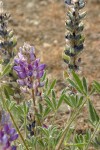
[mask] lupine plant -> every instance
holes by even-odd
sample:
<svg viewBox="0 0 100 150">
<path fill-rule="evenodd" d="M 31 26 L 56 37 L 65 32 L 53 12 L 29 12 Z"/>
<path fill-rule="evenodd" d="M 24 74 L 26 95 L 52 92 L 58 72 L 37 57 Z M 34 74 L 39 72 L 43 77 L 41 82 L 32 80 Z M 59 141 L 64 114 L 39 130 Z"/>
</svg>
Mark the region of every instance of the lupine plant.
<svg viewBox="0 0 100 150">
<path fill-rule="evenodd" d="M 93 82 L 90 88 L 85 77 L 80 77 L 78 73 L 80 70 L 79 66 L 81 61 L 80 55 L 84 47 L 84 37 L 82 33 L 84 26 L 81 20 L 85 17 L 86 13 L 80 11 L 85 5 L 85 0 L 65 0 L 65 4 L 67 5 L 67 16 L 66 27 L 68 32 L 65 37 L 66 41 L 67 41 L 65 49 L 62 56 L 65 63 L 67 63 L 66 68 L 67 68 L 64 72 L 65 81 L 67 86 L 60 93 L 59 98 L 55 90 L 56 80 L 55 80 L 50 83 L 47 73 L 46 68 L 46 64 L 42 62 L 38 57 L 34 47 L 27 43 L 23 43 L 25 44 L 17 50 L 15 50 L 16 41 L 11 30 L 8 29 L 8 22 L 9 16 L 7 13 L 1 12 L 0 17 L 0 34 L 1 38 L 0 45 L 0 50 L 1 58 L 0 65 L 1 69 L 0 78 L 0 105 L 1 109 L 0 114 L 0 149 L 3 150 L 68 150 L 88 150 L 92 146 L 95 150 L 100 149 L 100 117 L 92 102 L 93 94 L 100 94 L 100 83 L 96 81 Z M 77 120 L 79 115 L 82 111 L 84 105 L 87 106 L 88 112 L 88 120 L 87 124 L 91 125 L 91 128 L 87 129 L 83 134 L 77 132 L 76 130 Z M 59 126 L 56 120 L 57 115 L 58 117 L 59 109 L 63 104 L 70 108 L 70 113 L 69 118 L 62 123 L 62 126 Z M 18 102 L 14 96 L 15 92 L 21 92 L 25 95 L 23 99 L 19 98 Z M 15 85 L 12 90 L 11 86 L 9 84 Z M 10 82 L 5 82 L 8 80 Z"/>
</svg>

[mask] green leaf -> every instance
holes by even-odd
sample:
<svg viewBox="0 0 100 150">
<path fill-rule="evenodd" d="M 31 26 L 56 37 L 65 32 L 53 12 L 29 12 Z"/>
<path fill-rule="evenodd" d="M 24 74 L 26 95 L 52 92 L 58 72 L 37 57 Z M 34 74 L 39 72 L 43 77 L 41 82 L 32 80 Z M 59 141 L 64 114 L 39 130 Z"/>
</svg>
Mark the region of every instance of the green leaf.
<svg viewBox="0 0 100 150">
<path fill-rule="evenodd" d="M 56 78 L 51 84 L 49 89 L 47 93 L 48 96 L 51 92 L 51 91 L 54 87 L 56 83 Z"/>
<path fill-rule="evenodd" d="M 100 83 L 99 83 L 96 81 L 94 81 L 94 87 L 99 94 L 100 92 Z"/>
<path fill-rule="evenodd" d="M 72 95 L 71 97 L 71 95 L 69 96 L 72 107 L 75 107 L 73 108 L 77 107 L 77 102 L 75 96 Z"/>
<path fill-rule="evenodd" d="M 71 84 L 72 88 L 73 87 L 81 93 L 83 92 L 80 90 L 80 89 L 73 80 L 69 79 L 66 80 Z"/>
<path fill-rule="evenodd" d="M 7 99 L 10 100 L 10 96 L 7 89 L 4 87 L 4 93 Z"/>
<path fill-rule="evenodd" d="M 57 106 L 56 98 L 54 90 L 51 91 L 52 95 L 52 102 L 54 106 L 55 110 Z"/>
<path fill-rule="evenodd" d="M 45 97 L 45 100 L 48 106 L 53 110 L 55 110 L 54 106 L 51 101 L 48 97 Z"/>
<path fill-rule="evenodd" d="M 5 68 L 4 66 L 1 76 L 5 76 L 6 75 L 10 73 L 8 72 L 10 72 L 12 67 L 11 62 L 9 63 L 8 64 Z"/>
<path fill-rule="evenodd" d="M 45 72 L 42 78 L 42 80 L 43 82 L 46 78 L 46 72 Z"/>
<path fill-rule="evenodd" d="M 83 91 L 83 86 L 81 81 L 78 75 L 73 71 L 72 73 L 75 81 L 77 84 L 80 90 Z"/>
<path fill-rule="evenodd" d="M 83 81 L 84 92 L 85 90 L 86 96 L 88 94 L 88 90 L 86 78 L 85 80 L 84 76 L 82 81 Z"/>
<path fill-rule="evenodd" d="M 16 104 L 13 100 L 12 102 L 11 100 L 9 108 L 11 110 L 9 111 L 14 110 Z"/>
<path fill-rule="evenodd" d="M 47 90 L 48 84 L 48 79 L 46 79 L 45 87 Z"/>
<path fill-rule="evenodd" d="M 44 128 L 39 126 L 40 127 L 38 127 L 43 134 L 48 137 L 49 137 L 49 133 L 47 129 Z"/>
<path fill-rule="evenodd" d="M 70 98 L 69 97 L 65 95 L 64 98 L 65 103 L 71 107 L 72 107 L 72 105 L 70 101 Z"/>
<path fill-rule="evenodd" d="M 25 102 L 23 102 L 23 106 L 24 114 L 26 115 L 28 112 L 28 108 Z"/>
<path fill-rule="evenodd" d="M 62 94 L 59 99 L 58 101 L 57 108 L 58 109 L 61 105 L 64 99 L 65 95 L 66 94 Z"/>
<path fill-rule="evenodd" d="M 89 113 L 90 120 L 94 125 L 98 123 L 99 119 L 100 119 L 95 109 L 90 100 L 88 101 Z"/>
<path fill-rule="evenodd" d="M 82 102 L 83 102 L 83 98 L 85 97 L 81 96 L 78 100 L 77 103 L 77 107 L 81 106 Z"/>
<path fill-rule="evenodd" d="M 43 112 L 43 117 L 46 117 L 49 113 L 51 110 L 49 107 L 46 107 L 44 113 Z"/>
<path fill-rule="evenodd" d="M 13 95 L 14 93 L 14 89 L 12 89 L 12 87 L 8 84 L 3 84 L 3 87 L 8 91 L 9 95 Z"/>
</svg>

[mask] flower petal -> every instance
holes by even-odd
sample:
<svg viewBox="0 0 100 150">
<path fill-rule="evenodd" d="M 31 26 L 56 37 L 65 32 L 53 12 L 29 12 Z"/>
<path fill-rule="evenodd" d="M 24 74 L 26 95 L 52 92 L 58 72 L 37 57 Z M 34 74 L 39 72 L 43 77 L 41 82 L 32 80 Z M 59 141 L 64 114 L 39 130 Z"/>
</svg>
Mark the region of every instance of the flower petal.
<svg viewBox="0 0 100 150">
<path fill-rule="evenodd" d="M 43 76 L 44 72 L 45 71 L 41 71 L 39 72 L 38 73 L 37 78 L 41 78 Z"/>
<path fill-rule="evenodd" d="M 41 64 L 40 66 L 39 64 L 38 70 L 40 71 L 45 69 L 46 65 L 45 64 Z"/>
<path fill-rule="evenodd" d="M 19 66 L 14 66 L 13 69 L 18 72 L 23 70 L 21 68 L 20 66 Z"/>
<path fill-rule="evenodd" d="M 27 75 L 23 72 L 18 72 L 18 74 L 19 78 L 23 79 L 27 77 Z"/>
<path fill-rule="evenodd" d="M 15 134 L 11 136 L 9 140 L 12 141 L 16 140 L 18 138 L 18 134 Z"/>
</svg>

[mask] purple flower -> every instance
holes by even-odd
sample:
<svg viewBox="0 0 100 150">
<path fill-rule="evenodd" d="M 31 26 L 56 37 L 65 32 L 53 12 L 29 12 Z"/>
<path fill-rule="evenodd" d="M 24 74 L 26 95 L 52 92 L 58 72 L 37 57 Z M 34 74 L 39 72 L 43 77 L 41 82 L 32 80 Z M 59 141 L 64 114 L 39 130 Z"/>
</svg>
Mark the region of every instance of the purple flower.
<svg viewBox="0 0 100 150">
<path fill-rule="evenodd" d="M 40 85 L 43 85 L 43 83 L 41 84 L 40 79 L 43 77 L 45 68 L 46 66 L 45 64 L 41 64 L 39 58 L 36 58 L 35 53 L 34 47 L 33 47 L 28 44 L 24 43 L 24 46 L 19 49 L 20 50 L 17 57 L 14 60 L 15 64 L 13 69 L 15 70 L 19 78 L 17 81 L 21 86 L 29 88 L 34 88 L 36 92 L 37 90 L 38 92 L 38 87 L 42 87 Z"/>
<path fill-rule="evenodd" d="M 17 147 L 15 146 L 12 147 L 12 142 L 16 140 L 18 138 L 18 134 L 17 134 L 15 129 L 13 128 L 12 128 L 11 124 L 5 124 L 3 128 L 2 126 L 2 129 L 0 131 L 0 145 L 2 146 L 2 150 L 4 149 L 5 150 L 9 149 L 8 148 L 12 150 L 13 150 Z"/>
<path fill-rule="evenodd" d="M 0 150 L 16 150 L 16 146 L 12 146 L 13 141 L 14 141 L 18 138 L 18 134 L 16 132 L 15 128 L 13 128 L 11 122 L 10 123 L 10 119 L 7 123 L 4 119 L 3 122 L 1 122 L 0 126 L 1 124 L 0 134 L 0 148 L 3 148 Z M 4 113 L 3 112 L 2 118 L 3 120 L 4 115 L 5 114 L 5 118 L 8 118 L 8 115 L 5 113 Z"/>
</svg>

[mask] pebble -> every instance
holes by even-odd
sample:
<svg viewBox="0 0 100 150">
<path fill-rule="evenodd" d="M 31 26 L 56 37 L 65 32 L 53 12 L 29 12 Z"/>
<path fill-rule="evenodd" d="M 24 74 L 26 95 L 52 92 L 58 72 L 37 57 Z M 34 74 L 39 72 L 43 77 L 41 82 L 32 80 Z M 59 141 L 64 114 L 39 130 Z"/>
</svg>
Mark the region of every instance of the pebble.
<svg viewBox="0 0 100 150">
<path fill-rule="evenodd" d="M 43 47 L 45 48 L 49 48 L 51 45 L 48 43 L 43 43 Z"/>
</svg>

